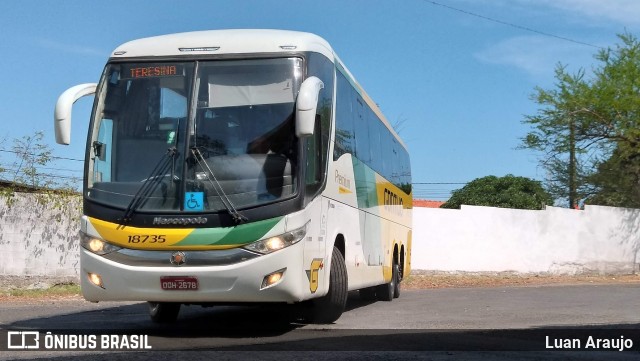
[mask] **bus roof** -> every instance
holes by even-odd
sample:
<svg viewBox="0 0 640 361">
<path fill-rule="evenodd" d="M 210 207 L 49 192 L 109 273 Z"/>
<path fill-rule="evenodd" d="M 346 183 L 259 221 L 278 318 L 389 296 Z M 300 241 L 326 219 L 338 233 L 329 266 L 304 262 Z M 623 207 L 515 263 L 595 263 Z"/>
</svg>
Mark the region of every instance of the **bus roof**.
<svg viewBox="0 0 640 361">
<path fill-rule="evenodd" d="M 355 79 L 336 54 L 328 42 L 319 36 L 311 33 L 295 31 L 267 29 L 229 29 L 225 30 L 212 30 L 188 32 L 163 35 L 133 40 L 119 46 L 112 52 L 112 59 L 194 56 L 259 53 L 314 52 L 321 53 L 344 70 L 363 98 L 404 147 L 406 146 L 377 106 Z"/>
<path fill-rule="evenodd" d="M 309 33 L 293 31 L 264 29 L 231 29 L 227 30 L 215 30 L 188 32 L 164 35 L 134 40 L 121 45 L 114 50 L 112 57 L 115 58 L 169 56 L 183 56 L 252 53 L 265 53 L 300 52 L 309 51 L 321 53 L 329 59 L 333 59 L 333 51 L 327 41 L 316 35 Z"/>
</svg>

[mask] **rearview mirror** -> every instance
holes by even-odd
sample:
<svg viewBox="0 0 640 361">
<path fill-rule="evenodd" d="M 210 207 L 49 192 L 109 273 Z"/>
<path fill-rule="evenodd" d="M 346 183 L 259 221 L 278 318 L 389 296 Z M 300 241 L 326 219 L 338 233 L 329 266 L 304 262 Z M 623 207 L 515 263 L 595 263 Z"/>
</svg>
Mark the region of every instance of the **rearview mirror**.
<svg viewBox="0 0 640 361">
<path fill-rule="evenodd" d="M 313 135 L 315 124 L 318 100 L 320 90 L 324 88 L 324 83 L 318 78 L 314 76 L 308 78 L 302 83 L 296 102 L 296 136 L 300 138 Z"/>
<path fill-rule="evenodd" d="M 71 116 L 71 109 L 74 103 L 81 97 L 94 94 L 97 87 L 97 83 L 87 83 L 71 87 L 61 94 L 56 103 L 54 113 L 54 125 L 56 141 L 59 144 L 68 145 L 70 142 Z"/>
</svg>

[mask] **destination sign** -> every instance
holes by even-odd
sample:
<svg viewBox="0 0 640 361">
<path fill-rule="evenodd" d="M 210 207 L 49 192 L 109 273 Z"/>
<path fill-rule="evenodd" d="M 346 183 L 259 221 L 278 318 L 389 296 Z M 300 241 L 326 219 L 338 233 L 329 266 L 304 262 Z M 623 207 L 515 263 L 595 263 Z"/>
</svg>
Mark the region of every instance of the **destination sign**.
<svg viewBox="0 0 640 361">
<path fill-rule="evenodd" d="M 124 66 L 121 77 L 125 79 L 129 79 L 150 78 L 159 77 L 184 76 L 184 66 L 180 64 L 146 64 L 143 66 Z"/>
</svg>

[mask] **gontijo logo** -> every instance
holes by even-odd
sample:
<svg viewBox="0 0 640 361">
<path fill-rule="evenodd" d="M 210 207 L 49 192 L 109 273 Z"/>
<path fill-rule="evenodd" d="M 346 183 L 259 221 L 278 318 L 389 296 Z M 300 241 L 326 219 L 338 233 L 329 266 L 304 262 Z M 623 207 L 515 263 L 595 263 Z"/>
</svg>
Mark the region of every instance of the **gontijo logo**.
<svg viewBox="0 0 640 361">
<path fill-rule="evenodd" d="M 385 187 L 384 190 L 384 198 L 383 200 L 385 209 L 388 211 L 396 214 L 402 216 L 404 207 L 404 202 L 402 197 Z"/>
</svg>

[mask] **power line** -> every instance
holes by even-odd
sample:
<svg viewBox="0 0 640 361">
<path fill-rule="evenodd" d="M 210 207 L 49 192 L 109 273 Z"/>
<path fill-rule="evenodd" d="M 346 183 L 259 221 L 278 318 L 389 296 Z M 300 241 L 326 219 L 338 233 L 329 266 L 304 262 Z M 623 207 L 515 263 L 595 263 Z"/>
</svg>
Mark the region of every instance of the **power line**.
<svg viewBox="0 0 640 361">
<path fill-rule="evenodd" d="M 68 172 L 77 173 L 81 173 L 84 171 L 81 169 L 57 168 L 51 167 L 38 166 L 34 168 L 38 168 L 36 169 L 50 170 Z M 11 164 L 5 163 L 0 163 L 0 168 L 17 170 L 17 168 L 13 168 L 17 165 L 15 163 Z"/>
<path fill-rule="evenodd" d="M 557 35 L 538 30 L 528 27 L 497 19 L 479 14 L 469 11 L 444 4 L 435 1 L 429 0 L 422 0 L 425 2 L 451 10 L 462 13 L 466 15 L 472 16 L 493 22 L 511 27 L 530 32 L 545 36 L 554 38 L 565 41 L 571 42 L 577 44 L 605 50 L 607 50 L 603 47 L 581 41 Z"/>
<path fill-rule="evenodd" d="M 81 169 L 76 169 L 62 168 L 44 167 L 37 167 L 40 169 L 51 170 L 60 171 L 73 172 L 77 173 L 81 173 L 84 171 Z"/>
<path fill-rule="evenodd" d="M 0 149 L 0 152 L 10 153 L 17 154 L 25 154 L 33 156 L 38 156 L 42 154 L 34 153 L 27 153 L 4 149 Z M 63 157 L 54 156 L 50 156 L 51 159 L 67 160 L 74 161 L 84 162 L 84 160 L 82 159 L 78 159 Z"/>
<path fill-rule="evenodd" d="M 470 182 L 412 182 L 413 190 L 413 195 L 414 199 L 425 199 L 443 201 L 450 199 L 454 191 L 464 185 L 468 184 Z"/>
</svg>

